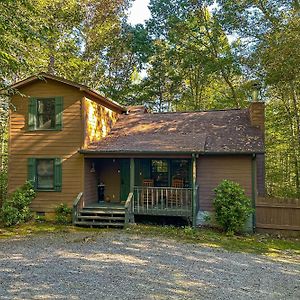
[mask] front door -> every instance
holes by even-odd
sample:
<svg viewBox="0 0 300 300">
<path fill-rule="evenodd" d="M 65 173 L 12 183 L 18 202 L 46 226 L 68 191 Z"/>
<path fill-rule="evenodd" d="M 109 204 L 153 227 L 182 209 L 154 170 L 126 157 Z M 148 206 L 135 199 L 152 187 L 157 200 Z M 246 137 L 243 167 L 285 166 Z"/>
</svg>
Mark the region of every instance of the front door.
<svg viewBox="0 0 300 300">
<path fill-rule="evenodd" d="M 128 159 L 121 159 L 120 162 L 120 179 L 121 184 L 120 189 L 120 200 L 122 201 L 126 201 L 129 193 L 130 191 L 130 160 Z"/>
</svg>

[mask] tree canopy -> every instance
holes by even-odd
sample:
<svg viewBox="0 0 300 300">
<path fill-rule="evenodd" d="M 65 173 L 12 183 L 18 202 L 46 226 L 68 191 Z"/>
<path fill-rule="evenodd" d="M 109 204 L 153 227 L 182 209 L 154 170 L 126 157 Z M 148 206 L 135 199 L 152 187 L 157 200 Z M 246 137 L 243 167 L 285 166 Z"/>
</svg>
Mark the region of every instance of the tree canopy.
<svg viewBox="0 0 300 300">
<path fill-rule="evenodd" d="M 207 109 L 240 108 L 247 107 L 251 91 L 249 87 L 253 80 L 259 81 L 262 87 L 260 95 L 266 103 L 266 157 L 268 193 L 279 196 L 300 197 L 300 114 L 299 110 L 300 80 L 300 4 L 299 0 L 210 0 L 150 0 L 149 8 L 152 16 L 146 23 L 133 26 L 127 21 L 127 12 L 132 0 L 0 0 L 0 87 L 5 88 L 18 80 L 43 71 L 77 81 L 103 92 L 108 96 L 125 105 L 144 104 L 156 111 L 202 110 Z M 0 111 L 3 121 L 7 111 L 7 101 L 2 99 Z M 1 122 L 2 141 L 5 141 L 5 122 Z"/>
</svg>

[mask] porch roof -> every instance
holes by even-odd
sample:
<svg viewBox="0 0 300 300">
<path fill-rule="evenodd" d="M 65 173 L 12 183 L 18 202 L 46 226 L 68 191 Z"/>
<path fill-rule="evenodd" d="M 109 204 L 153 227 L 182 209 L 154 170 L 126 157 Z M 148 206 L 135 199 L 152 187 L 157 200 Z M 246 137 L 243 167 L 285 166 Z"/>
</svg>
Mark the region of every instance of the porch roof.
<svg viewBox="0 0 300 300">
<path fill-rule="evenodd" d="M 119 119 L 111 131 L 110 134 L 99 142 L 89 144 L 87 148 L 80 151 L 83 153 L 141 153 L 146 152 L 177 153 L 175 152 L 186 153 L 261 153 L 264 151 L 263 142 L 263 132 L 258 128 L 251 126 L 248 109 L 221 110 L 194 112 L 154 113 L 149 113 L 141 107 L 132 107 L 129 111 L 129 115 L 121 115 Z"/>
</svg>

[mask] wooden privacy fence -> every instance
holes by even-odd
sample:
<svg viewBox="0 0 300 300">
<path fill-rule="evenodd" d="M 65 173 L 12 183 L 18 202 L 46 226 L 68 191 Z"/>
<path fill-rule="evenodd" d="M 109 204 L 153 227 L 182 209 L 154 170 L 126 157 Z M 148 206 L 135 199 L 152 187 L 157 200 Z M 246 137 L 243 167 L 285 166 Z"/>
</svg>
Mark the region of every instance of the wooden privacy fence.
<svg viewBox="0 0 300 300">
<path fill-rule="evenodd" d="M 256 202 L 256 227 L 259 231 L 259 229 L 283 230 L 292 231 L 300 231 L 300 199 L 293 199 L 271 198 L 258 198 Z"/>
</svg>

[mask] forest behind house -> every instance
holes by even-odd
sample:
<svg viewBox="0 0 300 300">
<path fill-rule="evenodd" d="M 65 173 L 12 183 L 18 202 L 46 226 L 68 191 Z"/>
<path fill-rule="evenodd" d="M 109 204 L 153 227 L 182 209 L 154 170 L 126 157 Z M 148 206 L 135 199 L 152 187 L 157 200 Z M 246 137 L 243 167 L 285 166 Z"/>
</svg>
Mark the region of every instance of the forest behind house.
<svg viewBox="0 0 300 300">
<path fill-rule="evenodd" d="M 5 191 L 7 171 L 7 122 L 9 107 L 9 96 L 15 92 L 9 88 L 10 84 L 40 72 L 48 72 L 86 85 L 125 105 L 144 104 L 154 111 L 188 111 L 247 107 L 251 98 L 254 83 L 260 86 L 259 97 L 266 105 L 266 177 L 267 193 L 272 196 L 292 198 L 300 198 L 300 49 L 300 0 L 206 0 L 150 0 L 151 18 L 143 24 L 131 25 L 128 21 L 128 10 L 133 2 L 128 0 L 0 0 L 0 87 L 2 91 L 0 106 L 0 125 L 1 159 L 0 191 Z"/>
</svg>

